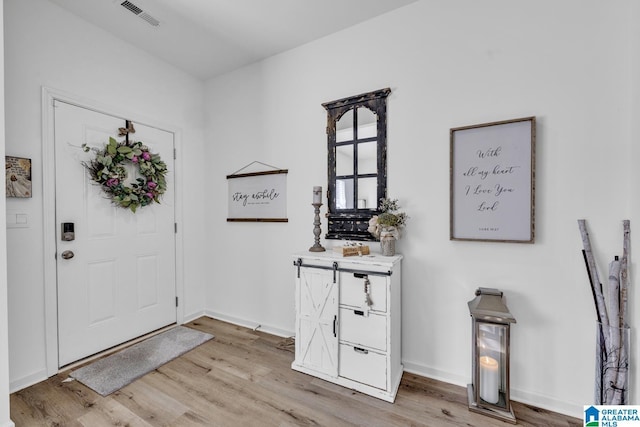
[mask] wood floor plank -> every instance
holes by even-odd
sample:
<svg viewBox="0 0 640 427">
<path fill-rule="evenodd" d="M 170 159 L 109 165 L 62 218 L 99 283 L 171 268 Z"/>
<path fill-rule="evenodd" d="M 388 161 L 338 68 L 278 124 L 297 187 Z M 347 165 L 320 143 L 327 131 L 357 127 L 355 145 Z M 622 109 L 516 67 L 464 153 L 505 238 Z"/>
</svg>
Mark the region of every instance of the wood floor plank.
<svg viewBox="0 0 640 427">
<path fill-rule="evenodd" d="M 93 396 L 78 389 L 69 383 L 62 383 L 63 376 L 57 375 L 45 381 L 10 395 L 11 415 L 17 425 L 32 425 L 36 426 L 43 425 L 61 426 L 80 425 L 76 423 L 77 418 L 91 410 L 94 404 L 95 397 L 100 396 L 92 392 Z M 17 421 L 21 419 L 29 420 L 23 424 Z M 86 390 L 91 391 L 83 386 Z"/>
<path fill-rule="evenodd" d="M 149 423 L 164 425 L 173 425 L 176 419 L 180 418 L 184 414 L 189 411 L 188 405 L 173 398 L 160 389 L 154 389 L 147 386 L 144 381 L 136 381 L 112 395 L 115 400 L 127 408 Z"/>
<path fill-rule="evenodd" d="M 257 363 L 253 360 L 233 355 L 226 355 L 223 357 L 219 355 L 214 356 L 210 354 L 205 354 L 202 350 L 185 355 L 185 359 L 197 364 L 208 367 L 211 370 L 216 369 L 236 376 L 240 379 L 253 382 L 255 379 L 266 375 L 272 371 L 271 368 L 260 363 Z"/>
<path fill-rule="evenodd" d="M 214 339 L 157 369 L 109 396 L 102 397 L 77 381 L 65 382 L 69 372 L 63 372 L 45 381 L 10 395 L 11 416 L 17 427 L 58 426 L 84 427 L 123 426 L 159 426 L 182 427 L 211 426 L 275 426 L 282 427 L 305 426 L 355 426 L 504 427 L 509 424 L 468 410 L 465 388 L 406 373 L 403 378 L 394 404 L 291 370 L 294 341 L 206 317 L 202 317 L 185 325 L 215 335 Z M 514 410 L 520 426 L 582 427 L 581 420 L 514 402 Z"/>
<path fill-rule="evenodd" d="M 213 399 L 208 398 L 209 390 L 214 389 L 213 385 L 209 384 L 208 390 L 200 390 L 166 375 L 165 371 L 157 371 L 144 377 L 145 386 L 155 389 L 164 390 L 168 395 L 172 395 L 179 401 L 189 406 L 189 411 L 184 414 L 176 421 L 176 425 L 182 425 L 181 422 L 185 425 L 233 425 L 233 423 L 238 417 L 236 414 L 228 410 L 223 400 Z"/>
<path fill-rule="evenodd" d="M 90 411 L 78 418 L 78 422 L 85 427 L 106 426 L 151 427 L 153 425 L 148 423 L 139 416 L 128 409 L 113 399 L 104 399 L 97 404 L 94 410 Z"/>
</svg>

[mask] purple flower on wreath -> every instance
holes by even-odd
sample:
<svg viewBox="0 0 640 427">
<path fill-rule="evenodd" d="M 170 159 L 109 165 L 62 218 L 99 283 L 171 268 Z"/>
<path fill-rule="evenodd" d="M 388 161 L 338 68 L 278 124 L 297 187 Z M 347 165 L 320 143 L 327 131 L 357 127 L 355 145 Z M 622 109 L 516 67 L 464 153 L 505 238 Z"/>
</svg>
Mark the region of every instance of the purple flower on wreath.
<svg viewBox="0 0 640 427">
<path fill-rule="evenodd" d="M 151 154 L 150 156 L 149 152 L 145 151 L 143 152 L 142 153 L 142 158 L 146 161 L 152 160 L 151 159 Z"/>
<path fill-rule="evenodd" d="M 134 155 L 131 160 L 134 163 L 138 163 L 139 160 L 137 156 Z"/>
<path fill-rule="evenodd" d="M 151 192 L 147 192 L 146 195 L 149 199 L 153 199 L 154 198 L 154 194 Z"/>
<path fill-rule="evenodd" d="M 154 181 L 150 181 L 147 183 L 147 187 L 151 190 L 153 190 L 157 187 L 157 183 L 153 182 Z"/>
<path fill-rule="evenodd" d="M 106 181 L 106 185 L 107 187 L 111 187 L 115 186 L 119 184 L 119 180 L 116 178 L 111 178 Z"/>
</svg>

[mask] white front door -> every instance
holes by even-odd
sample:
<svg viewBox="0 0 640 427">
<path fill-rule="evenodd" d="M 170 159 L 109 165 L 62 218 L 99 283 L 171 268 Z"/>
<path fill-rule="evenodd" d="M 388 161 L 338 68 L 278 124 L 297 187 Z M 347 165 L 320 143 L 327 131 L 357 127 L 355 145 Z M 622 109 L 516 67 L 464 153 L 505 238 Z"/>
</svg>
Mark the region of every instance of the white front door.
<svg viewBox="0 0 640 427">
<path fill-rule="evenodd" d="M 101 149 L 114 136 L 119 142 L 125 138 L 118 136 L 118 128 L 126 126 L 122 119 L 55 100 L 55 149 L 56 191 L 58 338 L 59 366 L 63 366 L 162 327 L 176 322 L 174 181 L 173 168 L 174 141 L 172 133 L 134 123 L 136 133 L 130 134 L 130 140 L 143 142 L 167 164 L 167 190 L 159 203 L 141 207 L 134 213 L 127 209 L 114 206 L 100 187 L 91 180 L 82 163 L 93 159 L 96 153 L 92 151 L 86 153 L 81 149 L 82 144 Z M 63 241 L 62 236 L 64 222 L 73 224 L 75 240 Z"/>
</svg>

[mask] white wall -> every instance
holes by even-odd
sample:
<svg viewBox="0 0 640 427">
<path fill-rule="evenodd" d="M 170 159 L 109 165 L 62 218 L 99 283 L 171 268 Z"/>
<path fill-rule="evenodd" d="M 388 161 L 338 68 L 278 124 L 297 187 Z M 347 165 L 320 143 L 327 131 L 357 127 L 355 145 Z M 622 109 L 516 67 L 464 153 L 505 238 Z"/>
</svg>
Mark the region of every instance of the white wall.
<svg viewBox="0 0 640 427">
<path fill-rule="evenodd" d="M 629 186 L 622 188 L 628 195 L 628 202 L 632 215 L 632 247 L 640 248 L 640 234 L 638 222 L 633 223 L 633 219 L 637 219 L 640 215 L 640 169 L 636 165 L 640 155 L 640 111 L 640 82 L 638 78 L 640 71 L 640 26 L 631 24 L 626 47 L 629 53 L 629 64 L 627 68 L 627 78 L 629 82 L 628 99 L 630 108 L 628 132 L 628 138 L 630 146 L 629 155 Z M 631 272 L 631 286 L 629 294 L 629 301 L 633 301 L 631 311 L 632 337 L 631 364 L 633 368 L 632 373 L 634 380 L 631 384 L 633 392 L 633 403 L 637 404 L 640 400 L 640 346 L 638 338 L 640 322 L 640 292 L 637 288 L 640 281 L 640 276 L 638 272 L 638 258 L 633 256 L 639 252 L 632 249 L 633 268 Z M 629 17 L 630 22 L 637 23 L 640 16 L 640 4 L 636 2 L 631 2 Z"/>
<path fill-rule="evenodd" d="M 631 1 L 601 2 L 596 0 L 538 1 L 534 6 L 507 0 L 459 0 L 443 2 L 424 0 L 371 21 L 207 82 L 207 154 L 213 170 L 209 203 L 212 280 L 206 292 L 210 314 L 292 334 L 294 324 L 292 252 L 305 250 L 313 243 L 311 193 L 313 185 L 326 185 L 326 114 L 320 103 L 385 87 L 393 89 L 388 101 L 388 190 L 410 214 L 406 236 L 398 244 L 403 255 L 403 358 L 406 369 L 465 386 L 470 380 L 470 322 L 467 304 L 478 285 L 504 290 L 507 304 L 517 319 L 512 336 L 512 398 L 580 417 L 583 404 L 592 403 L 594 362 L 595 314 L 581 252 L 582 247 L 576 219 L 587 218 L 603 278 L 608 261 L 622 250 L 622 219 L 631 218 L 633 242 L 638 242 L 633 226 L 638 203 L 637 133 L 640 96 L 637 83 L 639 36 L 635 26 L 640 14 Z M 527 116 L 537 116 L 536 243 L 532 245 L 449 241 L 449 128 Z M 288 224 L 225 223 L 226 175 L 255 160 L 288 169 Z M 632 372 L 632 403 L 638 404 L 638 370 Z M 631 320 L 635 338 L 640 318 L 632 314 Z M 638 310 L 637 292 L 633 291 L 631 310 Z M 639 354 L 636 339 L 631 353 Z M 633 288 L 639 279 L 632 273 Z"/>
<path fill-rule="evenodd" d="M 4 6 L 5 15 L 6 113 L 6 154 L 33 158 L 33 199 L 7 199 L 7 208 L 29 213 L 30 228 L 9 229 L 7 238 L 8 256 L 9 346 L 11 390 L 16 389 L 46 377 L 43 250 L 43 206 L 41 90 L 43 86 L 96 102 L 124 115 L 135 115 L 178 132 L 183 147 L 182 158 L 183 183 L 178 182 L 184 221 L 180 226 L 184 242 L 184 279 L 186 296 L 183 300 L 185 317 L 195 317 L 204 310 L 203 239 L 202 230 L 205 217 L 202 191 L 193 191 L 194 184 L 202 181 L 204 83 L 160 61 L 82 20 L 46 0 L 6 0 Z"/>
<path fill-rule="evenodd" d="M 40 89 L 45 85 L 180 128 L 184 146 L 185 316 L 194 316 L 206 308 L 211 314 L 282 333 L 292 333 L 294 323 L 292 254 L 313 244 L 311 190 L 314 185 L 326 185 L 326 114 L 320 103 L 389 86 L 389 196 L 398 198 L 411 217 L 405 237 L 397 244 L 403 255 L 403 360 L 409 370 L 462 385 L 470 380 L 470 323 L 466 303 L 479 285 L 501 288 L 518 322 L 512 330 L 513 398 L 577 416 L 592 397 L 595 314 L 580 252 L 581 244 L 575 219 L 588 218 L 603 276 L 608 259 L 621 251 L 621 219 L 631 218 L 633 243 L 638 244 L 633 222 L 640 206 L 637 196 L 640 174 L 632 160 L 640 155 L 637 143 L 640 87 L 634 79 L 640 69 L 640 31 L 633 27 L 640 17 L 640 8 L 630 0 L 605 3 L 594 0 L 541 1 L 533 8 L 506 0 L 422 1 L 353 28 L 210 81 L 205 85 L 43 0 L 5 0 L 6 154 L 33 158 L 34 198 L 7 201 L 7 208 L 27 211 L 31 228 L 7 230 L 10 383 L 13 389 L 44 377 L 46 368 L 43 277 Z M 448 131 L 452 127 L 532 115 L 538 118 L 535 245 L 448 241 Z M 226 223 L 226 176 L 254 160 L 288 169 L 288 224 Z M 638 275 L 632 272 L 631 312 L 638 308 Z M 637 333 L 640 317 L 632 315 L 634 365 L 638 363 Z M 639 390 L 640 382 L 635 368 L 631 390 Z M 0 370 L 7 360 L 0 350 Z M 634 392 L 631 403 L 638 403 L 638 392 Z M 0 403 L 0 422 L 6 418 Z M 0 349 L 5 341 L 0 328 Z"/>
<path fill-rule="evenodd" d="M 15 424 L 10 420 L 9 393 L 9 369 L 7 297 L 6 233 L 4 229 L 0 227 L 0 426 L 7 427 L 11 427 Z M 5 105 L 4 86 L 0 86 L 0 156 L 4 156 L 5 148 L 5 130 L 4 121 Z M 0 0 L 0 82 L 4 81 L 4 48 L 3 41 L 4 37 L 3 26 L 3 6 L 4 0 Z M 0 198 L 0 222 L 5 222 L 6 218 L 5 205 L 5 198 Z"/>
</svg>

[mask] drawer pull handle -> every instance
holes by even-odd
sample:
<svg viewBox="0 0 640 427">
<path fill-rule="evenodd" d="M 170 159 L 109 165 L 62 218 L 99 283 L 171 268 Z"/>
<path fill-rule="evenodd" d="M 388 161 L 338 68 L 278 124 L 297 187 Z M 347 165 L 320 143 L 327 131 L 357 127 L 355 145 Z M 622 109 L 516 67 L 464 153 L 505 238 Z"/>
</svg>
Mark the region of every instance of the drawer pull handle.
<svg viewBox="0 0 640 427">
<path fill-rule="evenodd" d="M 363 348 L 357 347 L 353 347 L 354 351 L 358 353 L 365 354 L 365 355 L 368 354 L 368 350 L 367 350 Z"/>
<path fill-rule="evenodd" d="M 337 320 L 337 316 L 334 316 L 333 323 L 333 333 L 334 337 L 337 337 L 337 326 L 336 328 Z"/>
<path fill-rule="evenodd" d="M 364 316 L 364 311 L 360 310 L 354 310 L 354 313 L 355 315 Z"/>
</svg>

